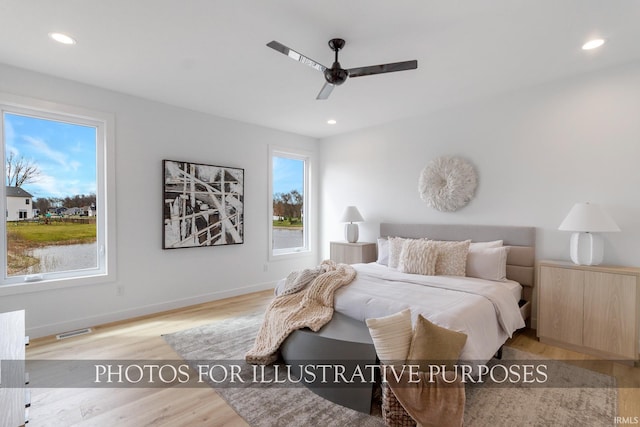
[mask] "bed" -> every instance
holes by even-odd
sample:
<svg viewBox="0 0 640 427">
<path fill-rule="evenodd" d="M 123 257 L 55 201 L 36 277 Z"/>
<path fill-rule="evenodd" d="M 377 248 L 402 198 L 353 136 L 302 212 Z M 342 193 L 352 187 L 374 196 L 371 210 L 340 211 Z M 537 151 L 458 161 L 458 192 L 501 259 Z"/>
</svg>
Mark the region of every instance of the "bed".
<svg viewBox="0 0 640 427">
<path fill-rule="evenodd" d="M 439 326 L 466 333 L 468 338 L 461 354 L 461 360 L 483 363 L 492 358 L 514 331 L 525 326 L 525 321 L 529 314 L 534 282 L 535 246 L 535 227 L 469 225 L 381 223 L 380 228 L 381 239 L 396 237 L 445 241 L 459 241 L 470 240 L 475 243 L 502 240 L 502 246 L 508 247 L 505 272 L 507 278 L 497 281 L 473 277 L 445 276 L 428 276 L 404 273 L 377 262 L 366 264 L 353 264 L 358 273 L 353 283 L 338 290 L 335 295 L 335 311 L 362 323 L 369 318 L 381 317 L 396 313 L 407 308 L 411 309 L 414 325 L 419 313 Z"/>
<path fill-rule="evenodd" d="M 514 331 L 525 326 L 524 319 L 528 317 L 534 279 L 535 229 L 530 227 L 381 223 L 380 237 L 427 238 L 432 240 L 485 242 L 501 240 L 508 249 L 506 260 L 506 279 L 497 281 L 471 277 L 443 276 L 427 276 L 403 273 L 378 263 L 354 264 L 358 274 L 354 282 L 338 291 L 335 296 L 335 310 L 349 317 L 363 322 L 367 319 L 386 316 L 410 307 L 414 324 L 420 313 L 438 326 L 466 333 L 469 337 L 461 355 L 461 359 L 483 363 L 492 358 Z"/>
<path fill-rule="evenodd" d="M 467 277 L 431 276 L 403 273 L 377 262 L 353 265 L 358 273 L 355 280 L 337 291 L 334 298 L 335 310 L 333 319 L 316 333 L 306 329 L 295 331 L 283 344 L 281 350 L 284 361 L 319 359 L 344 361 L 354 357 L 359 359 L 358 363 L 375 363 L 376 354 L 364 320 L 389 315 L 410 307 L 414 324 L 419 313 L 440 326 L 466 333 L 468 337 L 459 359 L 472 364 L 484 363 L 493 357 L 516 329 L 525 326 L 524 320 L 529 316 L 531 297 L 533 293 L 535 256 L 535 227 L 381 223 L 380 228 L 381 239 L 392 237 L 454 241 L 490 242 L 502 239 L 502 245 L 509 247 L 504 268 L 506 280 L 496 281 Z M 324 385 L 305 384 L 316 393 L 339 404 L 367 413 L 371 404 L 372 389 L 345 387 L 328 388 Z M 277 295 L 284 283 L 283 279 L 276 288 Z M 500 316 L 498 310 L 504 311 Z"/>
</svg>

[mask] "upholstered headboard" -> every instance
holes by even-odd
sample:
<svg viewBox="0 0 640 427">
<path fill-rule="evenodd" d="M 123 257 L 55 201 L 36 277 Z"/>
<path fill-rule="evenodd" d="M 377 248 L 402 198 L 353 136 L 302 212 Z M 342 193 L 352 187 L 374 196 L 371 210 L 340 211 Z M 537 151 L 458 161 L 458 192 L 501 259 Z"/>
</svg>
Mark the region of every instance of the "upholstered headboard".
<svg viewBox="0 0 640 427">
<path fill-rule="evenodd" d="M 392 223 L 380 223 L 380 237 L 428 238 L 435 240 L 447 240 L 452 241 L 469 239 L 474 242 L 498 240 L 503 240 L 505 246 L 510 246 L 507 261 L 507 278 L 518 282 L 525 287 L 525 296 L 531 296 L 531 289 L 534 285 L 535 259 L 535 227 L 480 225 L 446 224 L 414 224 Z"/>
</svg>

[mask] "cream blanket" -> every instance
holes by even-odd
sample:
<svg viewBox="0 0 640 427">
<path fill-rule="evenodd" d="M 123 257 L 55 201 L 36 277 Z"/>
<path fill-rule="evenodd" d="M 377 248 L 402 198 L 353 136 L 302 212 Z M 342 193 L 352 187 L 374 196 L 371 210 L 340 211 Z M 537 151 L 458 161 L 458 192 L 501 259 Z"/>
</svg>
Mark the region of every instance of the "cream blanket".
<svg viewBox="0 0 640 427">
<path fill-rule="evenodd" d="M 333 317 L 334 295 L 337 289 L 350 283 L 356 277 L 356 271 L 350 265 L 342 264 L 337 264 L 333 261 L 325 260 L 320 264 L 324 272 L 320 274 L 302 291 L 289 295 L 282 295 L 275 298 L 267 308 L 263 322 L 259 330 L 253 346 L 245 355 L 246 362 L 254 364 L 271 364 L 277 359 L 279 347 L 293 331 L 306 327 L 316 332 Z"/>
</svg>

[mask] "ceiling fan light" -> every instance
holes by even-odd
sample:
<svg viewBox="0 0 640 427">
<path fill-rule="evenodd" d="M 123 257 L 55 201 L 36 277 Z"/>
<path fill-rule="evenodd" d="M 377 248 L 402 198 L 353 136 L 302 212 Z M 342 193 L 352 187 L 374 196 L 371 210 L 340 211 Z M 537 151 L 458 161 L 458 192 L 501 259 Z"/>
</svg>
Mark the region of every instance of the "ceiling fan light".
<svg viewBox="0 0 640 427">
<path fill-rule="evenodd" d="M 583 50 L 591 50 L 597 48 L 601 46 L 605 43 L 605 39 L 592 39 L 585 43 L 582 47 Z"/>
<path fill-rule="evenodd" d="M 332 125 L 334 125 L 338 122 L 334 119 L 329 119 L 328 121 L 327 119 L 327 124 Z"/>
</svg>

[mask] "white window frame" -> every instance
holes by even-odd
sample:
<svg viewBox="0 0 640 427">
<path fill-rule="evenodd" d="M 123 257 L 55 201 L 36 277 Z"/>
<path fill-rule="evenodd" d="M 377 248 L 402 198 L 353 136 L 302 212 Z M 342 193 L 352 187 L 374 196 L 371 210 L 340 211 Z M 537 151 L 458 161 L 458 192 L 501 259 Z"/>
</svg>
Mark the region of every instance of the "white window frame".
<svg viewBox="0 0 640 427">
<path fill-rule="evenodd" d="M 113 114 L 4 93 L 0 93 L 0 138 L 2 169 L 4 174 L 6 166 L 4 132 L 4 113 L 24 115 L 94 127 L 97 131 L 96 162 L 96 206 L 100 210 L 97 219 L 98 264 L 96 268 L 63 272 L 57 272 L 7 277 L 6 264 L 7 256 L 6 237 L 0 245 L 0 296 L 16 294 L 116 281 L 116 245 L 115 166 L 115 119 Z M 0 186 L 0 209 L 6 209 L 5 185 Z M 6 236 L 6 219 L 0 222 L 0 235 Z M 2 177 L 6 183 L 6 177 Z"/>
<path fill-rule="evenodd" d="M 268 240 L 269 260 L 272 261 L 312 255 L 312 242 L 314 237 L 311 231 L 311 226 L 313 219 L 313 212 L 311 189 L 311 182 L 313 163 L 313 156 L 311 152 L 290 148 L 269 146 L 268 155 L 268 211 L 269 217 L 268 230 Z M 273 157 L 284 157 L 304 161 L 304 175 L 303 198 L 304 215 L 303 216 L 303 235 L 304 247 L 292 248 L 273 249 Z"/>
</svg>

